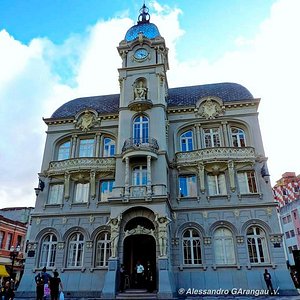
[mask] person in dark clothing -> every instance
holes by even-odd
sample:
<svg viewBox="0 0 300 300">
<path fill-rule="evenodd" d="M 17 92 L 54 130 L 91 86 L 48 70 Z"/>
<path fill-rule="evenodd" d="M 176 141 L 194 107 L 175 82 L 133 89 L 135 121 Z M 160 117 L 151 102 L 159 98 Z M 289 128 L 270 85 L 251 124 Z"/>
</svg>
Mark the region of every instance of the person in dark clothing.
<svg viewBox="0 0 300 300">
<path fill-rule="evenodd" d="M 44 300 L 46 296 L 44 294 L 44 290 L 46 283 L 48 286 L 51 276 L 45 271 L 47 271 L 45 266 L 42 270 L 42 272 L 37 274 L 35 277 L 36 287 L 36 300 Z"/>
<path fill-rule="evenodd" d="M 123 292 L 124 291 L 125 281 L 126 271 L 124 265 L 125 264 L 121 264 L 119 272 L 120 272 L 120 284 L 119 288 L 120 292 Z"/>
<path fill-rule="evenodd" d="M 59 300 L 60 289 L 62 292 L 63 288 L 62 283 L 60 278 L 59 277 L 59 273 L 56 271 L 53 272 L 54 277 L 50 278 L 50 290 L 51 300 Z"/>
<path fill-rule="evenodd" d="M 271 274 L 269 273 L 267 269 L 265 269 L 265 271 L 263 275 L 264 277 L 265 283 L 266 281 L 267 288 L 269 292 L 270 295 L 274 295 L 274 290 L 272 284 L 271 278 Z"/>
<path fill-rule="evenodd" d="M 146 282 L 146 287 L 148 292 L 153 292 L 154 284 L 153 271 L 149 260 L 147 263 L 145 272 L 146 276 L 145 278 Z"/>
<path fill-rule="evenodd" d="M 9 281 L 7 281 L 4 286 L 3 293 L 2 291 L 2 296 L 4 300 L 13 300 L 15 295 L 12 287 L 11 286 Z"/>
</svg>

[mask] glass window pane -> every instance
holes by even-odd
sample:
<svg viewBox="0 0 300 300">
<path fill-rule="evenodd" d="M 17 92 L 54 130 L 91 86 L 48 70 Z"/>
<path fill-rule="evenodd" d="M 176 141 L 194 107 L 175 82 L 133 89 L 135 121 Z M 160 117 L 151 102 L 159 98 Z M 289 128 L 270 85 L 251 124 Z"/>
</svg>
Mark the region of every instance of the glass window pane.
<svg viewBox="0 0 300 300">
<path fill-rule="evenodd" d="M 60 145 L 58 151 L 58 158 L 56 159 L 60 160 L 69 159 L 70 157 L 70 152 L 71 144 L 69 140 L 68 142 L 66 142 Z"/>
<path fill-rule="evenodd" d="M 54 185 L 50 185 L 49 195 L 48 200 L 48 204 L 61 204 L 63 201 L 63 197 L 64 185 L 62 184 L 52 184 Z"/>
<path fill-rule="evenodd" d="M 77 183 L 76 185 L 75 196 L 74 202 L 79 203 L 83 203 L 88 202 L 89 196 L 89 183 L 84 183 L 86 184 L 81 183 Z"/>
<path fill-rule="evenodd" d="M 108 197 L 110 197 L 110 195 L 114 186 L 115 182 L 116 181 L 110 180 L 106 181 L 101 182 L 100 187 L 100 200 L 104 202 L 108 200 Z"/>
<path fill-rule="evenodd" d="M 81 139 L 79 143 L 79 157 L 93 157 L 94 155 L 94 139 Z"/>
</svg>

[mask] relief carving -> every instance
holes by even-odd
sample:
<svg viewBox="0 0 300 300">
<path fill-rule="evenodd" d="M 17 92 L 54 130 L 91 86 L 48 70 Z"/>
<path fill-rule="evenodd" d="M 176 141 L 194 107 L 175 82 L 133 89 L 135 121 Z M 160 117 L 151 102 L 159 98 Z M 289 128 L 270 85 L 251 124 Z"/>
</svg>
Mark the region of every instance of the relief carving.
<svg viewBox="0 0 300 300">
<path fill-rule="evenodd" d="M 90 130 L 90 129 L 96 125 L 97 121 L 96 116 L 92 113 L 90 111 L 86 110 L 83 115 L 80 116 L 78 121 L 76 123 L 76 128 L 81 129 L 81 130 L 86 132 Z"/>
<path fill-rule="evenodd" d="M 225 110 L 226 109 L 222 106 L 216 101 L 209 98 L 206 101 L 202 102 L 199 108 L 197 115 L 206 119 L 214 119 L 219 116 L 223 115 L 223 113 Z"/>
</svg>

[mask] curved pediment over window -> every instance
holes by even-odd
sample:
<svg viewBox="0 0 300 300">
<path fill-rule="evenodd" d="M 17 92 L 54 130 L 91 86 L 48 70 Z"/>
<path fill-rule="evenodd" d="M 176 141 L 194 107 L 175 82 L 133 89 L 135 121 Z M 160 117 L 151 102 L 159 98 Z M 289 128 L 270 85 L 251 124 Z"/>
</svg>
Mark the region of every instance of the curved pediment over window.
<svg viewBox="0 0 300 300">
<path fill-rule="evenodd" d="M 223 115 L 225 111 L 225 106 L 223 105 L 223 101 L 219 98 L 217 97 L 207 96 L 209 97 L 204 97 L 198 100 L 196 104 L 197 111 L 196 115 L 201 118 L 210 119 L 214 119 L 218 117 Z"/>
</svg>

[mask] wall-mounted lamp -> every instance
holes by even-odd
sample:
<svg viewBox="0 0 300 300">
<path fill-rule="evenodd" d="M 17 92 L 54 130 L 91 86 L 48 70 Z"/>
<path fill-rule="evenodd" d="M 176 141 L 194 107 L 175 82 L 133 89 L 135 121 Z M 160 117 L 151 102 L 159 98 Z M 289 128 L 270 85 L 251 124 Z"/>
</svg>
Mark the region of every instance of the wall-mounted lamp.
<svg viewBox="0 0 300 300">
<path fill-rule="evenodd" d="M 261 175 L 264 180 L 266 184 L 269 183 L 270 179 L 270 176 L 266 165 L 264 164 L 261 169 Z"/>
<path fill-rule="evenodd" d="M 42 192 L 44 190 L 45 184 L 41 179 L 39 179 L 39 183 L 37 188 L 34 188 L 36 196 L 38 196 L 40 192 Z"/>
</svg>

